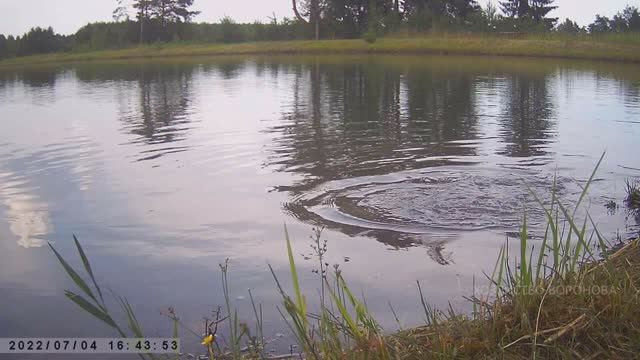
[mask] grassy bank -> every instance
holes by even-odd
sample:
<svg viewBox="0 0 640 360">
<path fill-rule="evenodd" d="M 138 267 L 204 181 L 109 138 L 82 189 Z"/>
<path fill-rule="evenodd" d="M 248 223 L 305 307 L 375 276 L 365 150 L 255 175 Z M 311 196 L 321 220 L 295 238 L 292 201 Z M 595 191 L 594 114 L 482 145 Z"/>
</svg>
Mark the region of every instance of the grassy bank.
<svg viewBox="0 0 640 360">
<path fill-rule="evenodd" d="M 587 264 L 574 273 L 554 278 L 550 277 L 530 288 L 524 288 L 522 292 L 510 290 L 493 302 L 485 302 L 481 299 L 473 299 L 479 312 L 471 316 L 440 313 L 431 324 L 401 332 L 391 337 L 389 342 L 401 359 L 445 358 L 570 359 L 636 359 L 640 348 L 640 245 L 637 239 L 612 253 L 607 260 Z"/>
<path fill-rule="evenodd" d="M 512 39 L 496 37 L 476 36 L 443 36 L 407 37 L 386 38 L 370 43 L 358 39 L 348 40 L 297 41 L 226 44 L 183 44 L 177 43 L 149 45 L 119 50 L 111 50 L 90 52 L 62 53 L 24 57 L 0 61 L 0 66 L 61 62 L 150 58 L 229 55 L 282 54 L 412 54 L 522 56 L 634 62 L 640 62 L 640 41 L 610 41 L 605 38 L 591 38 L 547 37 Z"/>
<path fill-rule="evenodd" d="M 612 249 L 599 232 L 588 212 L 580 221 L 575 215 L 583 203 L 587 203 L 587 192 L 596 174 L 595 170 L 583 185 L 583 190 L 572 209 L 567 208 L 557 195 L 554 184 L 549 201 L 543 201 L 532 192 L 538 206 L 546 213 L 547 225 L 542 239 L 533 241 L 530 236 L 526 214 L 515 246 L 507 243 L 501 250 L 492 273 L 488 277 L 490 288 L 469 295 L 468 299 L 474 307 L 472 313 L 458 314 L 452 308 L 442 311 L 432 308 L 425 300 L 421 284 L 417 283 L 417 299 L 422 305 L 424 326 L 404 330 L 391 333 L 384 331 L 369 311 L 365 301 L 354 295 L 338 267 L 331 268 L 325 261 L 327 242 L 321 238 L 321 231 L 316 231 L 312 237 L 312 244 L 318 263 L 317 308 L 309 308 L 299 277 L 293 248 L 285 226 L 286 249 L 289 261 L 289 277 L 292 293 L 285 292 L 284 280 L 270 268 L 274 278 L 274 287 L 282 295 L 282 307 L 278 309 L 299 346 L 300 353 L 276 358 L 337 359 L 459 359 L 497 358 L 518 359 L 624 358 L 635 359 L 640 351 L 640 241 L 633 240 Z M 265 352 L 267 342 L 262 333 L 262 308 L 249 292 L 256 326 L 239 323 L 238 311 L 229 296 L 228 263 L 220 266 L 222 274 L 222 289 L 226 302 L 214 312 L 214 317 L 206 321 L 202 330 L 189 330 L 197 336 L 202 333 L 205 359 L 258 359 L 273 358 Z M 118 298 L 122 311 L 127 319 L 126 326 L 118 324 L 104 300 L 84 251 L 76 239 L 77 249 L 91 283 L 87 282 L 54 250 L 57 257 L 83 294 L 66 291 L 68 297 L 87 312 L 111 327 L 122 336 L 143 338 L 141 327 L 126 299 Z M 174 337 L 178 337 L 180 321 L 172 310 L 168 315 L 174 322 Z M 638 197 L 637 188 L 632 187 L 626 202 Z M 219 334 L 218 328 L 224 329 L 225 335 Z"/>
</svg>

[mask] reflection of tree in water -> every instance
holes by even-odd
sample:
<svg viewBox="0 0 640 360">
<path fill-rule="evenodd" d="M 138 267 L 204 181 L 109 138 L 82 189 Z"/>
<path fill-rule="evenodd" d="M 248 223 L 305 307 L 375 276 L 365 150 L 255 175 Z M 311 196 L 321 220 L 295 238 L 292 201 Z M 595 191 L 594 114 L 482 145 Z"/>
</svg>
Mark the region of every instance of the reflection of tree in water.
<svg viewBox="0 0 640 360">
<path fill-rule="evenodd" d="M 191 94 L 191 87 L 193 67 L 175 67 L 156 69 L 147 69 L 143 67 L 136 77 L 137 87 L 136 91 L 137 99 L 135 106 L 122 110 L 121 119 L 125 124 L 125 131 L 138 136 L 132 143 L 143 143 L 149 145 L 167 144 L 184 141 L 189 122 L 189 109 Z M 179 152 L 187 150 L 187 146 L 166 146 L 161 148 L 151 148 L 143 151 L 143 157 L 138 160 L 147 160 L 154 159 L 169 153 Z"/>
<path fill-rule="evenodd" d="M 224 79 L 228 80 L 236 78 L 243 73 L 244 68 L 245 70 L 246 63 L 242 61 L 237 61 L 232 60 L 228 61 L 221 61 L 214 64 L 204 64 L 203 69 L 207 72 L 215 71 L 219 73 L 222 77 Z"/>
<path fill-rule="evenodd" d="M 35 105 L 47 105 L 55 102 L 55 86 L 59 79 L 64 77 L 65 69 L 61 68 L 44 66 L 36 68 L 30 68 L 32 67 L 13 69 L 14 68 L 0 69 L 0 90 L 13 85 L 21 85 L 27 88 L 28 92 L 26 94 Z"/>
<path fill-rule="evenodd" d="M 356 176 L 381 174 L 445 163 L 417 161 L 436 156 L 467 156 L 477 154 L 473 146 L 460 146 L 448 141 L 475 139 L 476 117 L 474 113 L 473 85 L 471 76 L 460 75 L 453 77 L 447 74 L 438 74 L 438 69 L 415 72 L 409 71 L 408 77 L 399 69 L 371 62 L 363 64 L 313 64 L 307 67 L 300 66 L 294 70 L 292 103 L 289 111 L 284 114 L 286 123 L 270 130 L 279 133 L 269 165 L 279 165 L 284 170 L 303 174 L 306 180 L 287 190 L 301 191 L 323 181 Z"/>
<path fill-rule="evenodd" d="M 281 170 L 303 175 L 303 180 L 289 187 L 279 189 L 299 194 L 327 181 L 369 175 L 386 174 L 404 170 L 446 164 L 448 160 L 416 161 L 441 156 L 476 156 L 477 149 L 472 145 L 462 146 L 452 141 L 473 139 L 477 137 L 473 78 L 468 74 L 449 74 L 437 68 L 406 71 L 398 67 L 389 67 L 372 61 L 367 63 L 333 65 L 322 63 L 293 66 L 288 72 L 292 77 L 292 99 L 288 111 L 283 114 L 285 123 L 269 129 L 277 135 L 267 164 L 279 166 Z M 301 220 L 330 226 L 346 234 L 370 236 L 396 249 L 420 245 L 426 247 L 431 257 L 440 264 L 450 263 L 444 247 L 445 240 L 433 238 L 429 235 L 414 235 L 393 231 L 373 231 L 350 225 L 329 222 L 306 209 L 302 204 L 294 202 L 285 205 L 285 210 Z"/>
<path fill-rule="evenodd" d="M 506 146 L 500 154 L 512 157 L 521 157 L 542 156 L 548 153 L 546 146 L 550 138 L 554 136 L 554 128 L 555 124 L 553 119 L 555 108 L 550 95 L 548 87 L 549 78 L 543 76 L 537 77 L 532 77 L 525 75 L 512 75 L 508 80 L 504 92 L 505 109 L 500 117 L 500 123 L 503 127 L 500 135 Z"/>
<path fill-rule="evenodd" d="M 112 87 L 116 89 L 119 108 L 119 118 L 124 123 L 123 131 L 136 137 L 129 142 L 148 145 L 141 152 L 142 157 L 138 160 L 151 160 L 170 153 L 186 151 L 186 146 L 169 146 L 168 144 L 183 141 L 189 128 L 190 118 L 189 108 L 193 94 L 191 89 L 194 73 L 198 68 L 197 64 L 183 63 L 141 63 L 137 65 L 124 65 L 119 63 L 81 65 L 75 69 L 77 78 L 87 85 L 87 90 L 94 90 L 100 83 L 108 81 L 116 82 Z M 202 72 L 210 71 L 210 67 L 201 67 Z"/>
<path fill-rule="evenodd" d="M 64 70 L 57 68 L 44 67 L 42 68 L 32 68 L 22 69 L 12 74 L 14 79 L 29 87 L 38 88 L 42 87 L 53 88 L 55 85 L 58 77 Z"/>
<path fill-rule="evenodd" d="M 593 76 L 596 80 L 595 83 L 599 91 L 601 86 L 607 87 L 613 81 L 625 103 L 637 105 L 640 101 L 640 79 L 637 67 L 633 66 L 620 65 L 615 72 L 604 70 L 595 71 Z"/>
<path fill-rule="evenodd" d="M 471 140 L 477 137 L 476 127 L 477 119 L 474 111 L 475 103 L 475 91 L 473 81 L 469 74 L 455 73 L 445 74 L 435 71 L 409 72 L 407 76 L 409 118 L 416 134 L 422 137 L 422 142 L 436 143 L 431 156 L 451 155 L 462 156 L 476 155 L 476 148 L 446 146 L 447 142 L 457 140 Z"/>
</svg>

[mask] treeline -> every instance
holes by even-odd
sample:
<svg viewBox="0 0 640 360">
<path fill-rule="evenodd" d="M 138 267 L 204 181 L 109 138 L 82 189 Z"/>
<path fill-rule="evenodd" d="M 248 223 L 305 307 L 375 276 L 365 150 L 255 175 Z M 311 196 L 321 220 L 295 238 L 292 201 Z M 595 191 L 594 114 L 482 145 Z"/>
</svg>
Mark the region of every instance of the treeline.
<svg viewBox="0 0 640 360">
<path fill-rule="evenodd" d="M 610 19 L 604 16 L 596 15 L 596 20 L 585 29 L 590 33 L 602 33 L 613 32 L 617 33 L 632 32 L 640 32 L 640 15 L 637 7 L 627 6 L 624 10 L 618 13 Z"/>
<path fill-rule="evenodd" d="M 218 23 L 193 23 L 192 19 L 200 12 L 193 10 L 195 0 L 118 0 L 113 14 L 114 21 L 87 24 L 71 35 L 56 34 L 52 28 L 34 28 L 22 36 L 17 37 L 0 35 L 0 58 L 5 58 L 54 52 L 114 49 L 149 43 L 178 41 L 193 42 L 214 42 L 229 43 L 234 42 L 323 38 L 327 39 L 364 37 L 369 40 L 389 33 L 408 32 L 422 32 L 533 33 L 547 33 L 558 32 L 576 34 L 590 34 L 640 32 L 640 15 L 636 7 L 628 6 L 610 19 L 596 14 L 594 22 L 586 27 L 581 27 L 569 18 L 558 24 L 558 19 L 548 16 L 556 8 L 554 0 L 507 0 L 481 7 L 476 0 L 293 0 L 293 18 L 271 18 L 269 22 L 237 23 L 227 16 Z"/>
<path fill-rule="evenodd" d="M 51 27 L 45 29 L 38 27 L 32 29 L 21 37 L 5 36 L 0 33 L 0 58 L 22 56 L 68 50 L 66 45 L 68 37 L 62 35 L 56 34 Z"/>
</svg>

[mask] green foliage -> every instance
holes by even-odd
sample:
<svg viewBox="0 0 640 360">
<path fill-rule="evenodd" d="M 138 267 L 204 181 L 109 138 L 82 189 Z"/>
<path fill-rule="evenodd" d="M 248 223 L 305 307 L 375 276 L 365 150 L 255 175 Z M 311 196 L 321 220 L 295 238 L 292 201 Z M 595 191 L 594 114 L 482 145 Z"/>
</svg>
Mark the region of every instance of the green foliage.
<svg viewBox="0 0 640 360">
<path fill-rule="evenodd" d="M 599 34 L 609 32 L 611 29 L 609 25 L 610 21 L 607 17 L 599 16 L 601 15 L 596 15 L 595 21 L 588 26 L 589 32 L 593 34 Z"/>
<path fill-rule="evenodd" d="M 640 216 L 640 179 L 636 178 L 637 179 L 627 179 L 625 182 L 627 195 L 624 202 L 628 209 L 637 216 Z"/>
<path fill-rule="evenodd" d="M 220 22 L 220 27 L 222 42 L 226 43 L 241 42 L 246 41 L 246 37 L 245 34 L 240 27 L 236 26 L 236 23 L 229 17 L 224 17 Z"/>
<path fill-rule="evenodd" d="M 305 297 L 302 292 L 288 232 L 285 225 L 285 236 L 290 270 L 294 293 L 293 297 L 289 296 L 284 290 L 274 270 L 270 267 L 278 289 L 282 297 L 286 315 L 281 312 L 283 316 L 308 358 L 319 359 L 332 359 L 343 358 L 350 354 L 352 358 L 373 359 L 390 359 L 391 355 L 381 328 L 367 308 L 365 303 L 355 296 L 344 279 L 338 267 L 334 267 L 333 281 L 329 281 L 329 277 L 323 265 L 323 256 L 326 251 L 326 242 L 322 245 L 320 239 L 320 231 L 316 232 L 314 249 L 320 263 L 319 278 L 322 294 L 326 291 L 330 294 L 326 300 L 323 294 L 317 314 L 311 314 L 308 310 Z"/>
<path fill-rule="evenodd" d="M 565 21 L 557 26 L 556 31 L 560 32 L 560 33 L 576 35 L 586 33 L 586 29 L 583 28 L 579 26 L 576 22 L 571 20 L 568 17 Z"/>
<path fill-rule="evenodd" d="M 500 7 L 503 13 L 509 17 L 516 18 L 523 18 L 527 16 L 530 12 L 530 6 L 528 0 L 506 0 L 504 1 L 500 1 Z"/>
<path fill-rule="evenodd" d="M 555 0 L 506 0 L 500 2 L 500 6 L 504 14 L 511 19 L 517 19 L 520 21 L 514 23 L 518 32 L 531 31 L 532 28 L 540 27 L 547 31 L 553 29 L 558 18 L 551 18 L 546 16 L 551 12 L 558 7 L 554 5 Z"/>
<path fill-rule="evenodd" d="M 45 29 L 38 27 L 34 27 L 20 38 L 16 39 L 15 50 L 15 56 L 23 56 L 35 54 L 43 54 L 61 51 L 65 50 L 64 39 L 62 36 L 55 34 L 51 27 Z"/>
<path fill-rule="evenodd" d="M 112 49 L 133 45 L 139 42 L 138 35 L 139 29 L 137 23 L 129 20 L 126 21 L 113 23 L 96 22 L 88 24 L 79 29 L 71 39 L 74 49 L 81 50 Z"/>
<path fill-rule="evenodd" d="M 594 22 L 588 26 L 589 32 L 593 34 L 612 33 L 635 33 L 640 32 L 640 14 L 638 8 L 633 6 L 628 6 L 619 12 L 610 19 L 604 16 L 596 15 Z"/>
<path fill-rule="evenodd" d="M 504 295 L 512 298 L 516 297 L 514 303 L 529 306 L 531 302 L 531 297 L 541 285 L 544 285 L 550 276 L 561 281 L 565 281 L 577 271 L 577 264 L 587 261 L 596 261 L 597 257 L 592 253 L 594 235 L 596 236 L 598 247 L 603 250 L 609 248 L 594 226 L 592 237 L 587 237 L 586 233 L 587 223 L 591 220 L 589 216 L 585 216 L 581 227 L 576 221 L 575 215 L 582 203 L 604 157 L 603 153 L 587 182 L 582 186 L 583 190 L 580 195 L 572 212 L 565 207 L 557 196 L 555 178 L 551 194 L 551 201 L 550 205 L 545 204 L 538 195 L 528 188 L 538 205 L 546 214 L 547 226 L 538 254 L 536 263 L 527 262 L 527 258 L 531 258 L 534 252 L 531 248 L 527 224 L 526 211 L 520 234 L 520 251 L 519 262 L 514 265 L 506 279 L 492 279 L 499 289 L 503 289 Z M 509 260 L 508 247 L 501 252 L 503 267 L 509 269 Z M 563 229 L 568 223 L 568 229 Z M 549 264 L 545 259 L 551 259 Z"/>
</svg>

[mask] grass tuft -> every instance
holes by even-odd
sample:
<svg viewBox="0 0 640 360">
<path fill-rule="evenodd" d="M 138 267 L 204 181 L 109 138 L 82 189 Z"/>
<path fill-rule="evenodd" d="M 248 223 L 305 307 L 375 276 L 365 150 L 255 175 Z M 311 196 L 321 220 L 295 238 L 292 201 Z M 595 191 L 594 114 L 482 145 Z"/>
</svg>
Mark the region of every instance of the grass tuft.
<svg viewBox="0 0 640 360">
<path fill-rule="evenodd" d="M 627 179 L 625 182 L 626 189 L 626 193 L 625 204 L 629 210 L 636 212 L 640 212 L 640 179 Z"/>
</svg>

